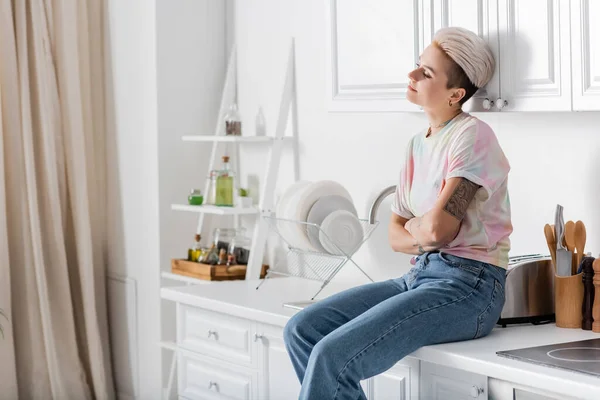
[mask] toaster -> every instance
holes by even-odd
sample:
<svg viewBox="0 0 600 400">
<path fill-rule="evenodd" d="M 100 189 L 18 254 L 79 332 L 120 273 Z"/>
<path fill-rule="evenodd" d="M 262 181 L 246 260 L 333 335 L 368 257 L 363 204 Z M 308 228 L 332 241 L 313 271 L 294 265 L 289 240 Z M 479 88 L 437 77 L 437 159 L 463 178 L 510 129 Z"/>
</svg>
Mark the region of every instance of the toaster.
<svg viewBox="0 0 600 400">
<path fill-rule="evenodd" d="M 551 257 L 538 254 L 533 254 L 514 257 L 510 257 L 506 273 L 505 294 L 505 303 L 500 318 L 497 323 L 505 327 L 509 324 L 522 323 L 528 323 L 541 324 L 555 321 L 554 291 L 554 278 L 555 274 Z"/>
</svg>

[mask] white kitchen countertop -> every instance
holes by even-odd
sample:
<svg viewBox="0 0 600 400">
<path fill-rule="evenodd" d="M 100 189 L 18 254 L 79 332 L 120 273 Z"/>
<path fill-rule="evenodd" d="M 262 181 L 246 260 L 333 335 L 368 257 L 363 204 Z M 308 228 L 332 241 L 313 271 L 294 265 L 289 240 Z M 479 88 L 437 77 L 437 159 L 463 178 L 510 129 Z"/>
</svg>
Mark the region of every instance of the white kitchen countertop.
<svg viewBox="0 0 600 400">
<path fill-rule="evenodd" d="M 427 346 L 421 348 L 410 355 L 421 360 L 459 369 L 572 397 L 584 399 L 600 399 L 600 378 L 589 375 L 509 359 L 496 355 L 496 351 L 514 349 L 596 338 L 600 338 L 600 334 L 578 329 L 557 328 L 555 324 L 539 325 L 524 324 L 518 326 L 496 327 L 490 335 L 481 339 Z M 296 310 L 281 306 L 284 302 L 308 300 L 317 292 L 322 283 L 298 278 L 270 278 L 256 291 L 256 287 L 260 281 L 232 281 L 161 289 L 162 298 L 264 323 L 283 327 Z M 317 298 L 322 299 L 331 294 L 349 287 L 331 282 Z"/>
</svg>

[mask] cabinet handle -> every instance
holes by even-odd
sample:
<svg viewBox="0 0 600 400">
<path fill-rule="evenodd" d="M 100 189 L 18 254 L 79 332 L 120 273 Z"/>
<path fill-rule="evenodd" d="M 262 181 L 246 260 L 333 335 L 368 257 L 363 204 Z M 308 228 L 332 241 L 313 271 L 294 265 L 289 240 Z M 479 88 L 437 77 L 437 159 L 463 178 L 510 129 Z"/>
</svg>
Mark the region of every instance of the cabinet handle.
<svg viewBox="0 0 600 400">
<path fill-rule="evenodd" d="M 210 338 L 213 334 L 216 340 L 218 338 L 218 334 L 217 331 L 211 330 L 209 330 L 208 333 L 208 338 Z"/>
<path fill-rule="evenodd" d="M 489 99 L 490 98 L 485 98 L 482 103 L 483 108 L 486 110 L 490 110 L 494 104 L 494 101 Z"/>
<path fill-rule="evenodd" d="M 509 103 L 505 100 L 501 98 L 498 98 L 496 102 L 496 107 L 500 110 L 507 106 L 508 104 Z"/>
<path fill-rule="evenodd" d="M 480 394 L 484 393 L 484 389 L 473 385 L 470 391 L 470 396 L 473 398 L 478 398 Z"/>
<path fill-rule="evenodd" d="M 211 381 L 209 383 L 209 390 L 210 390 L 214 387 L 216 392 L 219 392 L 219 386 L 217 382 Z"/>
<path fill-rule="evenodd" d="M 256 342 L 260 340 L 264 339 L 264 335 L 262 334 L 255 333 L 254 336 L 254 342 Z"/>
</svg>

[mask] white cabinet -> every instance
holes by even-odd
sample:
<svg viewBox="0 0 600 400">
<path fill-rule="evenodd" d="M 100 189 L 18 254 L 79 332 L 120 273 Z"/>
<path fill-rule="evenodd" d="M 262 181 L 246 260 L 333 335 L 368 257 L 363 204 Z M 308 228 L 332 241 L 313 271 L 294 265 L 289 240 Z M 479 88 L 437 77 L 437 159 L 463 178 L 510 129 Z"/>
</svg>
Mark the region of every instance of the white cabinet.
<svg viewBox="0 0 600 400">
<path fill-rule="evenodd" d="M 361 0 L 330 0 L 328 4 L 328 79 L 327 94 L 330 111 L 417 111 L 417 107 L 406 100 L 407 77 L 423 48 L 430 43 L 435 32 L 444 26 L 460 26 L 472 30 L 486 40 L 495 55 L 497 66 L 493 79 L 463 106 L 466 111 L 549 111 L 600 110 L 600 26 L 594 23 L 600 16 L 600 2 L 587 0 L 418 0 L 407 2 L 389 0 L 373 2 L 366 8 Z"/>
<path fill-rule="evenodd" d="M 505 104 L 504 109 L 511 111 L 571 111 L 571 87 L 569 2 L 560 0 L 499 0 L 498 14 L 500 38 L 500 65 L 501 99 Z"/>
<path fill-rule="evenodd" d="M 259 385 L 259 399 L 297 399 L 300 392 L 300 385 L 286 350 L 283 339 L 283 332 L 282 328 L 266 325 L 258 324 L 255 338 L 258 345 L 259 371 L 260 380 Z"/>
<path fill-rule="evenodd" d="M 554 394 L 546 391 L 501 380 L 493 378 L 488 378 L 488 384 L 489 398 L 495 400 L 576 400 L 575 398 L 567 397 L 561 394 Z"/>
<path fill-rule="evenodd" d="M 487 381 L 487 377 L 472 373 L 443 366 L 426 362 L 421 362 L 420 381 L 422 398 L 430 400 L 457 400 L 474 399 L 483 400 L 488 399 Z"/>
<path fill-rule="evenodd" d="M 572 45 L 573 109 L 577 111 L 590 110 L 600 110 L 600 23 L 600 2 L 593 0 L 571 0 L 571 29 Z"/>
<path fill-rule="evenodd" d="M 409 81 L 407 75 L 413 69 L 424 46 L 422 23 L 426 19 L 423 15 L 423 0 L 408 1 L 382 0 L 366 3 L 362 0 L 329 0 L 327 4 L 328 44 L 328 82 L 326 94 L 330 111 L 418 111 L 419 107 L 405 100 Z"/>
<path fill-rule="evenodd" d="M 385 400 L 389 399 L 400 400 L 416 400 L 420 398 L 419 393 L 419 360 L 411 358 L 405 358 L 399 362 L 390 369 L 368 380 L 366 393 L 369 400 Z"/>
<path fill-rule="evenodd" d="M 497 7 L 497 0 L 433 0 L 433 9 L 429 12 L 433 17 L 433 29 L 428 34 L 426 40 L 430 42 L 435 32 L 442 27 L 455 26 L 466 28 L 476 33 L 488 43 L 494 55 L 496 60 L 500 60 L 499 53 Z M 496 107 L 486 108 L 486 99 L 491 103 L 500 96 L 500 87 L 499 64 L 492 78 L 486 87 L 482 88 L 468 101 L 463 106 L 463 110 L 470 112 L 485 111 L 496 111 Z"/>
</svg>

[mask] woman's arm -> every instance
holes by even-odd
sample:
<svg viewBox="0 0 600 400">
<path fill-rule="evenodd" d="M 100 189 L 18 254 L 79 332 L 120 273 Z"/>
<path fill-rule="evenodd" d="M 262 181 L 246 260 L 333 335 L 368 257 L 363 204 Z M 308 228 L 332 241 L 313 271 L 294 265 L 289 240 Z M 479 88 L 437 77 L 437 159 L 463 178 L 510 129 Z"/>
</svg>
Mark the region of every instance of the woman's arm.
<svg viewBox="0 0 600 400">
<path fill-rule="evenodd" d="M 462 177 L 450 178 L 445 185 L 433 208 L 421 217 L 413 218 L 405 223 L 405 228 L 419 243 L 429 246 L 440 248 L 454 239 L 458 233 L 462 219 L 463 219 L 470 204 L 480 186 Z"/>
<path fill-rule="evenodd" d="M 392 215 L 388 230 L 389 243 L 394 251 L 408 254 L 417 255 L 424 253 L 426 251 L 436 250 L 437 248 L 428 243 L 420 243 L 405 229 L 405 225 L 409 220 L 394 213 Z"/>
</svg>

